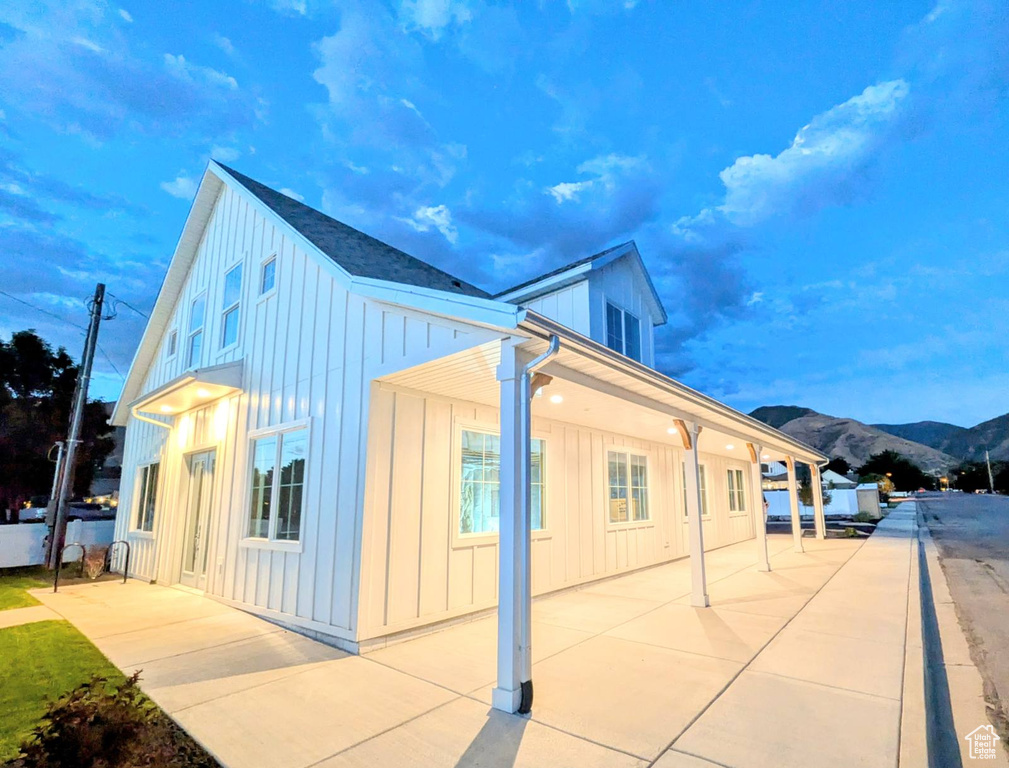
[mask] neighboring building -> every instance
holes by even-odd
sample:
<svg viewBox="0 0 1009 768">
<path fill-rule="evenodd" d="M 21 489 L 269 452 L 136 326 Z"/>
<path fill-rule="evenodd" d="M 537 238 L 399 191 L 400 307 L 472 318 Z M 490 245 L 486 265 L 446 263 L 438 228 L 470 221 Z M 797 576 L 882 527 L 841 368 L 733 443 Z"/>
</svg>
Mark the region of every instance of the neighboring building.
<svg viewBox="0 0 1009 768">
<path fill-rule="evenodd" d="M 821 482 L 826 487 L 832 487 L 835 489 L 852 489 L 856 488 L 858 484 L 857 480 L 853 480 L 830 469 L 822 470 L 821 477 Z"/>
<path fill-rule="evenodd" d="M 494 296 L 218 164 L 211 162 L 199 189 L 112 420 L 127 429 L 117 535 L 132 542 L 131 577 L 185 586 L 357 652 L 382 645 L 398 635 L 498 606 L 501 658 L 494 704 L 503 709 L 517 708 L 520 645 L 505 633 L 518 632 L 529 593 L 540 594 L 685 556 L 703 560 L 703 550 L 757 537 L 757 561 L 768 567 L 758 486 L 760 460 L 825 461 L 813 448 L 654 371 L 654 328 L 667 318 L 634 244 L 626 243 Z M 530 476 L 521 472 L 523 414 L 532 407 Z M 523 396 L 524 365 L 548 353 L 531 384 L 532 404 Z M 693 604 L 707 605 L 703 569 L 694 569 Z M 526 486 L 531 534 L 523 532 Z"/>
</svg>

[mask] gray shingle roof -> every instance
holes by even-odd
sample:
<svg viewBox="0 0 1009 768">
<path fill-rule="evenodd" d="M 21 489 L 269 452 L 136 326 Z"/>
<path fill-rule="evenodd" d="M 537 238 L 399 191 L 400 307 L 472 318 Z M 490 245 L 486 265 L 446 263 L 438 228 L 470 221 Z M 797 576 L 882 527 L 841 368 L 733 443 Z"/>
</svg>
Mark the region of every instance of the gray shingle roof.
<svg viewBox="0 0 1009 768">
<path fill-rule="evenodd" d="M 400 283 L 488 299 L 488 293 L 410 255 L 334 219 L 306 205 L 276 191 L 222 164 L 218 163 L 226 172 L 351 275 Z"/>
</svg>

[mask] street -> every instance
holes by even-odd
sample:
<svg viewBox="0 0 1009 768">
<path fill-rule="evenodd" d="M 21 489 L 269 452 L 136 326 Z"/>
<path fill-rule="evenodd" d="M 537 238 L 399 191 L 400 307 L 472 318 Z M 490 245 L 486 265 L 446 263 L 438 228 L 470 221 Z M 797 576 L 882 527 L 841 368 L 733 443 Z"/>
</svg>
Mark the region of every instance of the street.
<svg viewBox="0 0 1009 768">
<path fill-rule="evenodd" d="M 919 506 L 938 546 L 941 561 L 956 608 L 958 617 L 969 642 L 972 658 L 984 678 L 986 700 L 995 711 L 994 721 L 1003 739 L 1009 737 L 1009 720 L 1006 713 L 1006 701 L 1009 697 L 1009 498 L 1000 496 L 961 494 L 944 494 L 919 497 Z"/>
</svg>

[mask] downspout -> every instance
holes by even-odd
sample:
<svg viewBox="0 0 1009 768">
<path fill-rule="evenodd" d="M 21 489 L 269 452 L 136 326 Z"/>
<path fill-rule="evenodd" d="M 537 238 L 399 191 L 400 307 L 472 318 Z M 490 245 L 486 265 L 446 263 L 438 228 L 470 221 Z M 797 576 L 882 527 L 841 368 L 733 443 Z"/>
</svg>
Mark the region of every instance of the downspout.
<svg viewBox="0 0 1009 768">
<path fill-rule="evenodd" d="M 560 350 L 559 336 L 551 335 L 547 350 L 524 366 L 520 378 L 520 442 L 521 448 L 520 479 L 523 496 L 521 511 L 521 534 L 519 538 L 519 560 L 523 565 L 524 571 L 520 600 L 522 608 L 520 619 L 520 670 L 521 696 L 518 712 L 527 715 L 531 710 L 533 698 L 531 647 L 531 484 L 531 402 L 533 395 L 531 381 L 534 373 Z"/>
</svg>

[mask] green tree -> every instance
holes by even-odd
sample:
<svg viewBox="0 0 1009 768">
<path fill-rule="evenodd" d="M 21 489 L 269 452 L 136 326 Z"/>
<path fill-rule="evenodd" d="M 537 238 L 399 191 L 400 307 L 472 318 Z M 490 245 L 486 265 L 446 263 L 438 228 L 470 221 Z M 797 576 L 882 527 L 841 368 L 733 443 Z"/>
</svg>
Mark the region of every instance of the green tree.
<svg viewBox="0 0 1009 768">
<path fill-rule="evenodd" d="M 852 469 L 850 463 L 842 457 L 836 457 L 831 459 L 825 467 L 824 470 L 831 470 L 843 476 L 848 474 Z"/>
<path fill-rule="evenodd" d="M 807 507 L 812 507 L 814 500 L 814 493 L 812 481 L 803 481 L 798 488 L 798 497 L 801 503 Z M 830 491 L 834 489 L 833 483 L 828 483 L 827 487 L 822 490 L 822 500 L 825 507 L 831 503 L 832 497 Z"/>
<path fill-rule="evenodd" d="M 78 368 L 63 347 L 55 350 L 32 330 L 14 332 L 9 341 L 0 340 L 0 468 L 0 508 L 18 509 L 32 495 L 47 495 L 51 488 L 54 465 L 47 457 L 54 442 L 66 439 Z M 86 405 L 72 493 L 76 496 L 86 495 L 95 471 L 112 449 L 111 427 L 107 424 L 103 404 L 93 400 Z"/>
<path fill-rule="evenodd" d="M 872 482 L 866 476 L 873 475 L 879 475 L 888 478 L 896 490 L 903 491 L 914 491 L 920 488 L 933 489 L 936 485 L 936 478 L 929 475 L 908 459 L 895 451 L 889 450 L 873 455 L 858 470 L 861 482 Z"/>
</svg>

